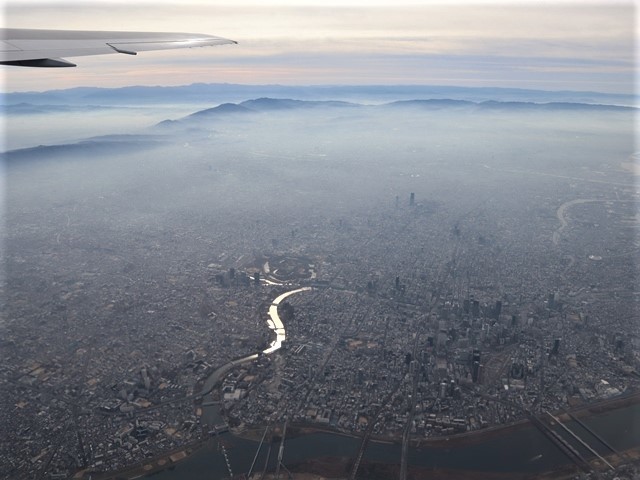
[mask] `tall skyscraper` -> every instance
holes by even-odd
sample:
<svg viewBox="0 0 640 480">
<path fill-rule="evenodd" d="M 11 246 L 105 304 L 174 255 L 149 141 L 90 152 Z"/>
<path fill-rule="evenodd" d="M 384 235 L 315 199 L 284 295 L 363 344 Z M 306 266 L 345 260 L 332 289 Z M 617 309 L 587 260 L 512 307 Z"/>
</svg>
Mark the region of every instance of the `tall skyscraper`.
<svg viewBox="0 0 640 480">
<path fill-rule="evenodd" d="M 415 194 L 416 193 L 412 192 L 410 194 L 410 206 L 414 206 L 415 204 Z"/>
<path fill-rule="evenodd" d="M 472 365 L 472 379 L 474 383 L 477 383 L 478 382 L 479 374 L 479 367 L 480 365 L 478 361 L 474 361 Z"/>
<path fill-rule="evenodd" d="M 447 383 L 445 382 L 441 382 L 440 387 L 440 398 L 444 398 L 446 397 L 447 387 Z"/>
<path fill-rule="evenodd" d="M 473 317 L 478 318 L 480 315 L 480 308 L 479 301 L 477 300 L 473 300 L 472 307 L 472 315 Z"/>
<path fill-rule="evenodd" d="M 479 349 L 474 349 L 472 356 L 472 379 L 474 383 L 477 383 L 479 378 L 480 372 L 481 353 Z"/>
</svg>

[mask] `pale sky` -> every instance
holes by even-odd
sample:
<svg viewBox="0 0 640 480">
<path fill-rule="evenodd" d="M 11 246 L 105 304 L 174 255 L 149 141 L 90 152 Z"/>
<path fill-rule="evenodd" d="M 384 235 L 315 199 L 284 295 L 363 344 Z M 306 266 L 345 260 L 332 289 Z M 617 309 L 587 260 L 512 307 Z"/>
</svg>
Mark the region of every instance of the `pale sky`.
<svg viewBox="0 0 640 480">
<path fill-rule="evenodd" d="M 143 52 L 136 57 L 117 55 L 69 58 L 80 66 L 72 69 L 35 69 L 0 67 L 5 83 L 3 91 L 43 90 L 78 86 L 177 85 L 199 82 L 224 83 L 310 85 L 331 84 L 400 84 L 484 86 L 633 93 L 635 68 L 634 43 L 637 37 L 634 2 L 532 1 L 515 2 L 386 0 L 300 1 L 190 0 L 50 2 L 22 0 L 4 3 L 4 26 L 15 28 L 35 28 L 191 32 L 217 35 L 239 41 L 238 45 L 160 52 Z"/>
</svg>

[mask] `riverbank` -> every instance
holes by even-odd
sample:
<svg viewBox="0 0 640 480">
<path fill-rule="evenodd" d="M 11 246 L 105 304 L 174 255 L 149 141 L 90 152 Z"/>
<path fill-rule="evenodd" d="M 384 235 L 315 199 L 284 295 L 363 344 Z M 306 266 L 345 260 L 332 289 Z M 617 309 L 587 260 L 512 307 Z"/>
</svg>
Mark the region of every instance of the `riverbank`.
<svg viewBox="0 0 640 480">
<path fill-rule="evenodd" d="M 485 442 L 495 437 L 507 434 L 520 429 L 530 427 L 531 423 L 526 419 L 506 425 L 498 425 L 479 430 L 454 435 L 447 437 L 428 438 L 421 440 L 413 440 L 410 445 L 438 448 L 448 448 Z M 640 404 L 640 391 L 632 391 L 620 396 L 608 399 L 604 399 L 593 403 L 577 406 L 567 411 L 577 418 L 583 418 L 603 414 L 618 409 Z M 556 414 L 561 420 L 566 421 L 571 419 L 566 413 L 556 412 Z"/>
<path fill-rule="evenodd" d="M 570 410 L 570 413 L 577 417 L 595 415 L 620 408 L 640 403 L 640 391 L 629 391 L 615 397 L 583 405 L 577 406 Z"/>
<path fill-rule="evenodd" d="M 201 439 L 138 464 L 113 472 L 93 475 L 94 480 L 131 480 L 148 476 L 163 470 L 172 469 L 211 443 L 211 439 Z M 442 448 L 443 450 L 475 444 L 487 443 L 497 438 L 531 426 L 527 420 L 512 424 L 492 427 L 485 429 L 451 436 L 426 439 L 414 439 L 411 443 L 415 449 Z M 469 480 L 483 479 L 498 480 L 509 478 L 516 480 L 534 479 L 571 478 L 575 473 L 573 466 L 569 465 L 553 471 L 539 474 L 511 473 L 506 477 L 500 472 L 477 472 L 465 470 L 458 471 L 418 467 L 411 466 L 410 471 L 415 471 L 415 478 L 424 478 L 427 473 L 432 476 L 437 473 L 437 478 Z M 595 417 L 617 410 L 640 404 L 640 392 L 629 392 L 628 394 L 571 409 L 572 415 L 580 418 Z M 348 476 L 348 466 L 351 459 L 333 457 L 329 459 L 320 457 L 289 466 L 299 472 L 305 472 L 304 468 L 309 468 L 308 473 L 336 479 L 345 476 L 345 467 Z M 309 425 L 291 425 L 287 431 L 287 439 L 322 433 L 359 439 L 360 436 L 334 430 L 328 427 Z M 366 461 L 368 478 L 388 478 L 389 469 L 397 468 L 398 464 L 378 464 Z M 233 435 L 237 437 L 258 442 L 265 431 L 262 427 Z M 640 445 L 625 452 L 624 461 L 640 460 Z M 371 440 L 377 444 L 400 444 L 400 437 L 378 437 Z M 88 479 L 89 472 L 80 472 L 73 478 Z M 622 459 L 608 458 L 615 465 L 619 464 Z M 275 440 L 281 432 L 276 429 L 273 433 Z"/>
<path fill-rule="evenodd" d="M 103 473 L 94 473 L 87 471 L 82 471 L 73 476 L 74 479 L 81 479 L 90 478 L 93 480 L 131 480 L 146 477 L 158 472 L 168 469 L 174 468 L 176 465 L 190 457 L 194 453 L 205 447 L 209 443 L 209 439 L 201 439 L 180 447 L 161 454 L 135 465 L 128 466 L 122 469 L 111 472 Z"/>
<path fill-rule="evenodd" d="M 505 435 L 520 429 L 531 427 L 529 420 L 524 419 L 510 424 L 493 426 L 482 429 L 447 436 L 415 438 L 410 439 L 410 446 L 417 448 L 449 448 L 486 442 L 498 436 Z M 605 413 L 610 411 L 640 403 L 640 391 L 634 391 L 614 398 L 604 399 L 594 403 L 582 405 L 568 411 L 577 418 L 582 418 Z M 287 438 L 294 438 L 304 435 L 309 435 L 319 433 L 325 433 L 360 439 L 362 435 L 341 431 L 330 427 L 313 424 L 301 423 L 299 424 L 289 424 L 287 432 Z M 256 429 L 251 429 L 236 433 L 238 437 L 254 441 L 260 441 L 265 428 L 261 427 Z M 401 434 L 396 435 L 372 436 L 371 441 L 378 443 L 401 444 L 402 438 Z M 570 420 L 569 415 L 558 411 L 555 415 L 564 421 Z M 275 427 L 273 434 L 277 436 L 281 432 Z"/>
<path fill-rule="evenodd" d="M 407 473 L 407 480 L 422 480 L 426 478 L 436 478 L 440 480 L 574 480 L 579 471 L 574 465 L 570 464 L 553 470 L 539 473 L 504 472 L 458 470 L 449 468 L 430 468 L 409 466 Z M 352 467 L 352 459 L 345 457 L 324 457 L 293 464 L 288 466 L 295 480 L 310 478 L 317 480 L 347 480 Z M 365 478 L 369 480 L 385 480 L 399 477 L 400 464 L 389 464 L 367 461 L 363 461 L 358 471 L 358 478 Z M 629 477 L 620 478 L 637 478 L 637 473 L 640 469 L 640 446 L 622 452 L 624 459 L 619 459 L 615 454 L 608 456 L 607 460 L 617 467 L 623 464 L 627 465 L 622 473 L 627 473 Z M 594 470 L 603 471 L 602 466 L 595 465 L 593 461 Z M 266 475 L 265 479 L 274 478 Z"/>
<path fill-rule="evenodd" d="M 445 468 L 425 468 L 409 466 L 407 472 L 407 480 L 422 480 L 428 478 L 436 478 L 440 480 L 531 480 L 535 478 L 528 474 L 512 472 L 493 472 L 457 470 Z M 297 480 L 302 473 L 311 474 L 321 479 L 346 480 L 349 476 L 352 465 L 352 460 L 344 457 L 325 457 L 295 464 L 288 467 L 293 474 L 293 478 Z M 386 480 L 399 477 L 400 469 L 400 464 L 388 464 L 366 461 L 361 461 L 358 472 L 358 478 L 365 478 L 369 480 Z"/>
</svg>

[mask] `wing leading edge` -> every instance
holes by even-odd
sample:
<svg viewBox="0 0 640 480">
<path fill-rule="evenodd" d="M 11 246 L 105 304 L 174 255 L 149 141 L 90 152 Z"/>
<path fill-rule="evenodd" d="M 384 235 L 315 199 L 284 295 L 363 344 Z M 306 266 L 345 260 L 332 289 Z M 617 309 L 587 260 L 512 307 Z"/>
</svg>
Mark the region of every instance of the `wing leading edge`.
<svg viewBox="0 0 640 480">
<path fill-rule="evenodd" d="M 160 50 L 234 44 L 238 42 L 224 38 L 209 35 L 186 33 L 95 31 L 42 30 L 26 29 L 0 29 L 0 64 L 19 66 L 42 67 L 71 67 L 76 65 L 62 58 L 67 57 L 120 53 L 134 55 L 141 51 Z"/>
</svg>

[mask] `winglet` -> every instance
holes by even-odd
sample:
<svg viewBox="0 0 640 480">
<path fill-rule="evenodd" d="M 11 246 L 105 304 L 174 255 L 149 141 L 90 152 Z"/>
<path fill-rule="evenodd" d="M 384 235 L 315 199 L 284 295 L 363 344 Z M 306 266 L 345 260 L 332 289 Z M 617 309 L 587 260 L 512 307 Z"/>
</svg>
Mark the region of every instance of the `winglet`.
<svg viewBox="0 0 640 480">
<path fill-rule="evenodd" d="M 137 52 L 129 50 L 125 50 L 117 47 L 112 44 L 108 43 L 107 44 L 107 45 L 117 52 L 120 53 L 130 55 L 137 55 Z"/>
</svg>

